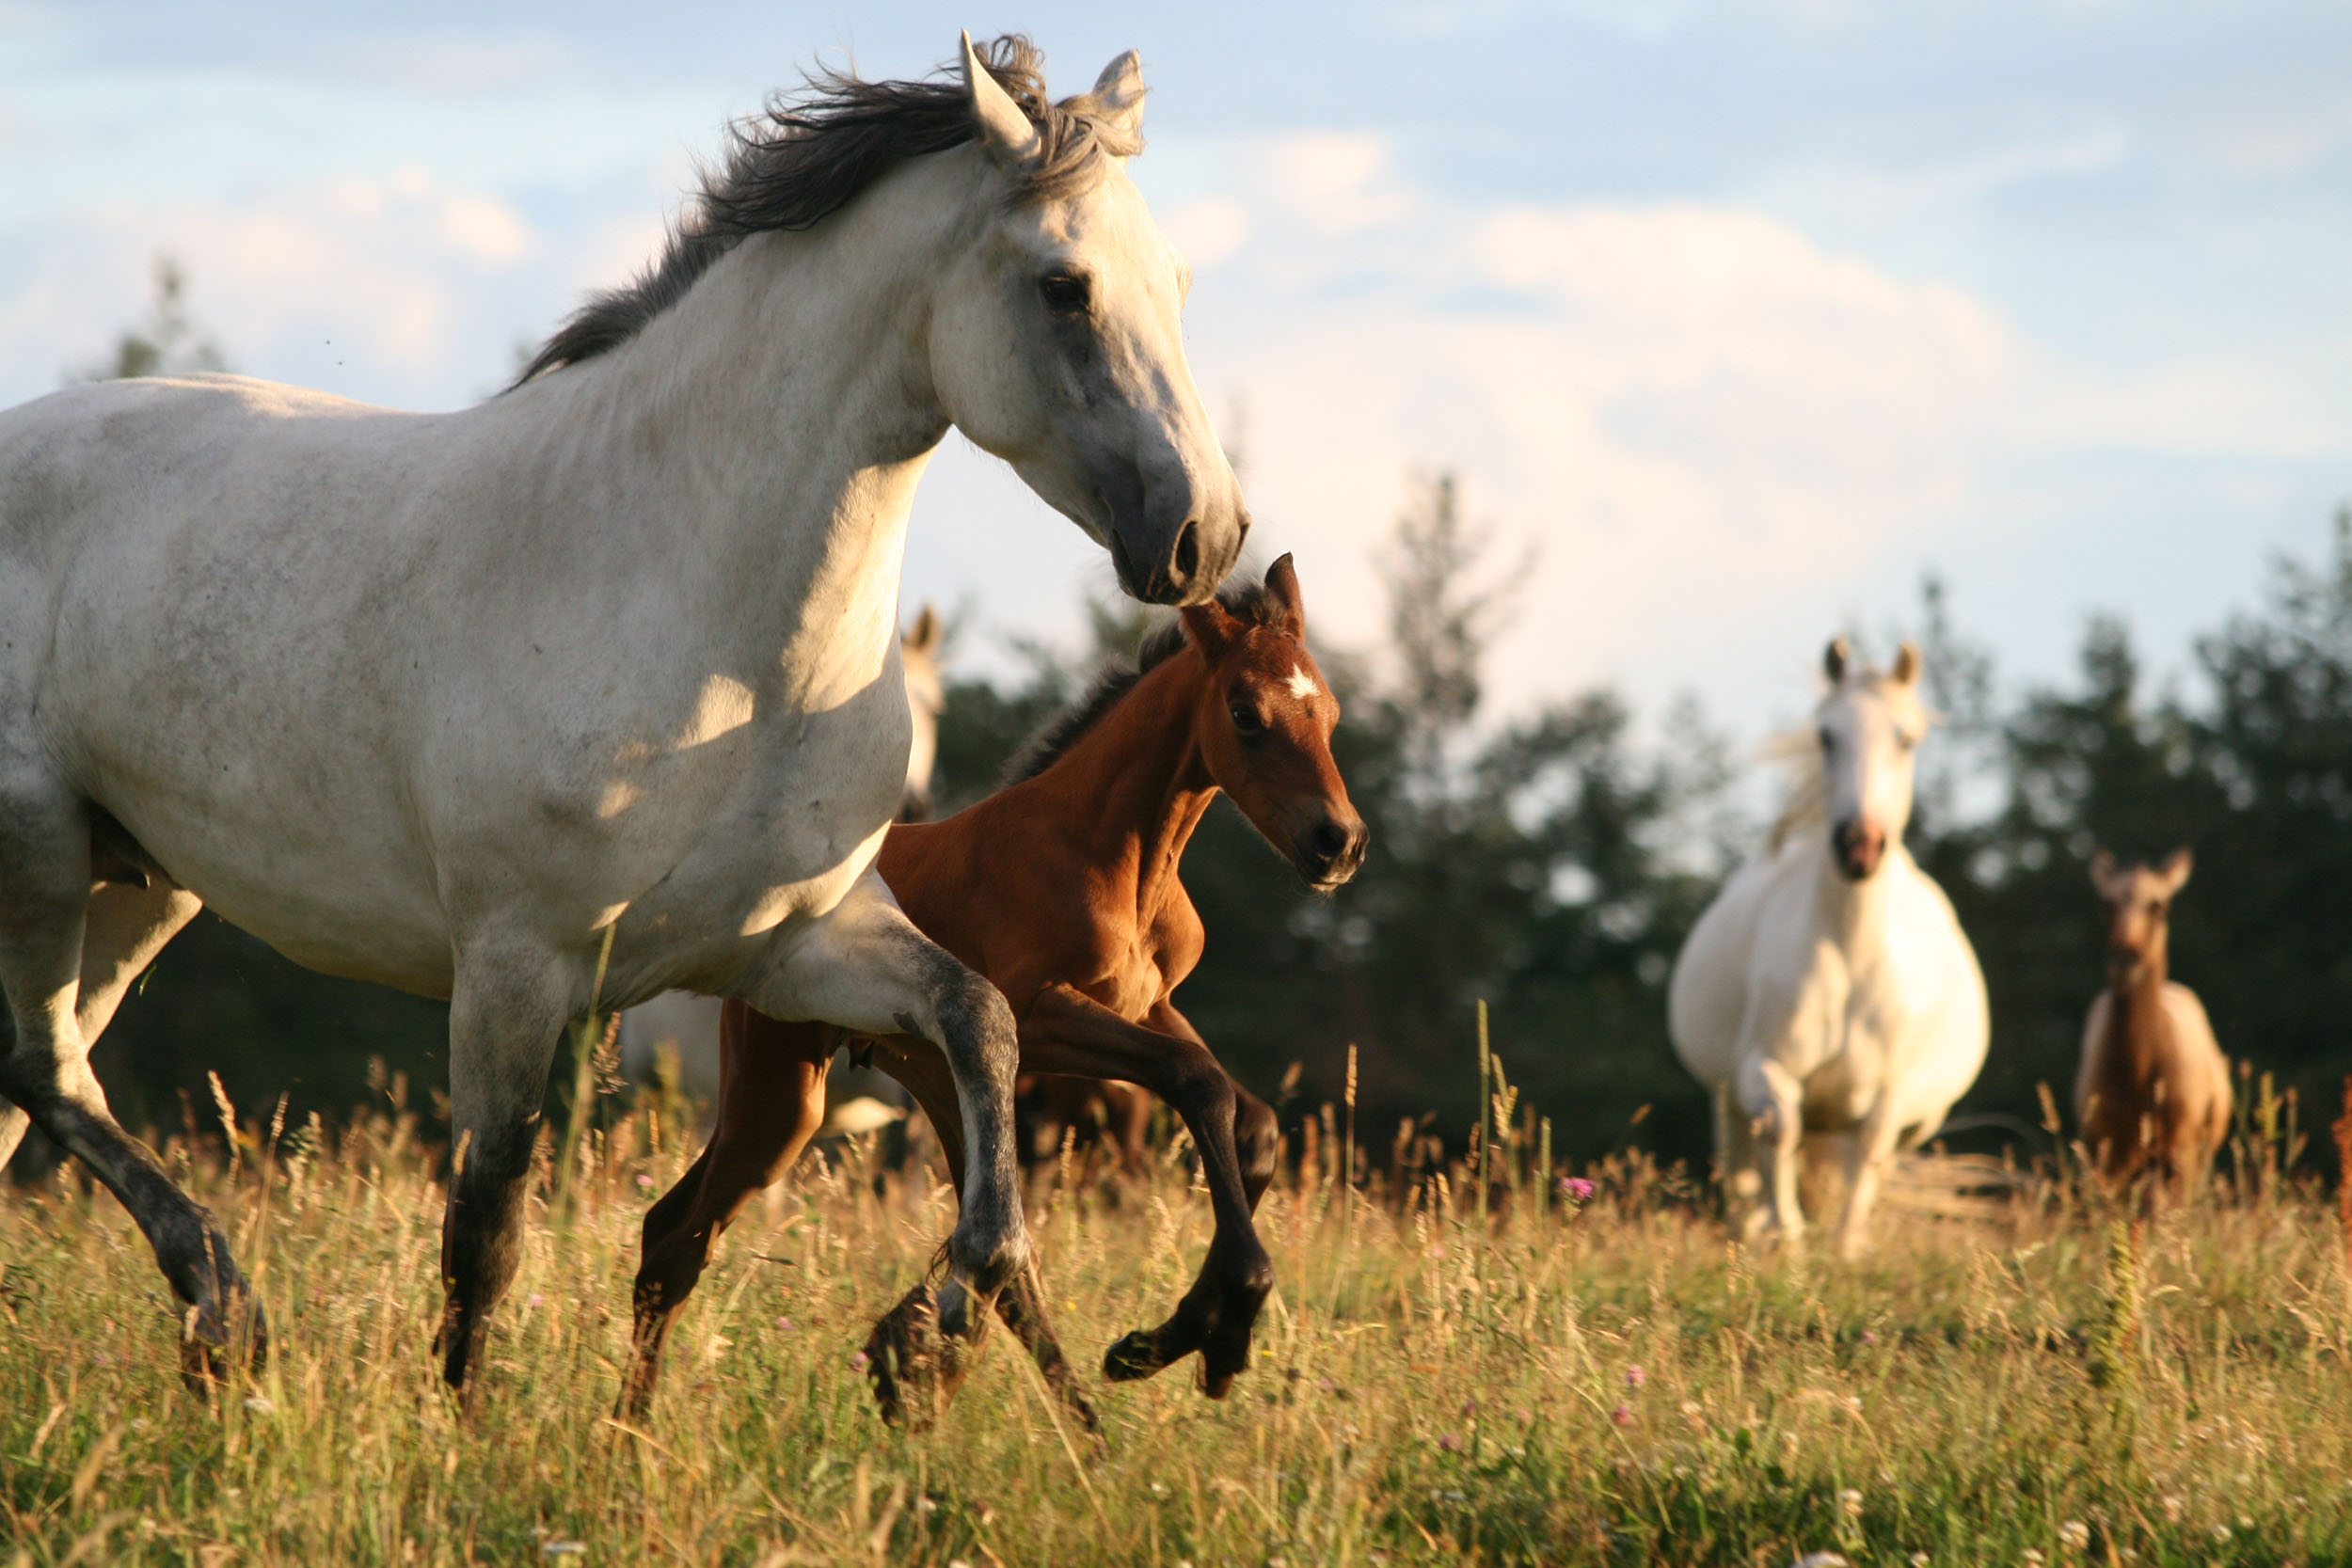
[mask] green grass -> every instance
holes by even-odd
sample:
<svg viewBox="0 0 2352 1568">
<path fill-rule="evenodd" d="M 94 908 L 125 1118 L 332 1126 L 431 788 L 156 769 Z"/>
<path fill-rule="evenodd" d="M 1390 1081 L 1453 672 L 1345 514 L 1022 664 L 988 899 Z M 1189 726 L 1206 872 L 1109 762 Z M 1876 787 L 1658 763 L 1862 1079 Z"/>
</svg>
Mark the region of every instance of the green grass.
<svg viewBox="0 0 2352 1568">
<path fill-rule="evenodd" d="M 611 1423 L 644 1187 L 673 1179 L 684 1154 L 640 1115 L 586 1150 L 571 1194 L 532 1211 L 527 1264 L 501 1320 L 480 1417 L 458 1419 L 432 1375 L 440 1195 L 409 1121 L 378 1117 L 331 1148 L 246 1153 L 237 1175 L 174 1154 L 193 1186 L 225 1216 L 274 1319 L 275 1356 L 260 1379 L 209 1403 L 181 1390 L 162 1279 L 121 1209 L 68 1175 L 1 1199 L 0 1562 L 261 1562 L 1161 1563 L 1719 1562 L 1777 1564 L 1832 1550 L 1857 1563 L 2318 1562 L 2352 1559 L 2352 1314 L 2332 1212 L 2282 1181 L 2140 1232 L 2052 1183 L 1998 1226 L 1883 1213 L 1879 1254 L 1863 1265 L 1736 1253 L 1687 1190 L 1634 1160 L 1595 1172 L 1599 1195 L 1571 1214 L 1506 1204 L 1483 1242 L 1458 1192 L 1435 1189 L 1405 1218 L 1313 1179 L 1269 1194 L 1261 1221 L 1280 1275 L 1253 1369 L 1221 1405 L 1200 1399 L 1182 1368 L 1142 1386 L 1093 1386 L 1107 1435 L 1100 1452 L 1051 1418 L 1039 1379 L 1001 1331 L 938 1429 L 912 1437 L 882 1426 L 850 1361 L 870 1322 L 919 1275 L 949 1220 L 944 1192 L 873 1194 L 857 1173 L 807 1168 L 732 1230 L 681 1325 L 654 1419 L 642 1433 Z M 1189 1278 L 1208 1233 L 1206 1200 L 1171 1170 L 1149 1192 L 1040 1198 L 1034 1230 L 1064 1341 L 1089 1367 L 1116 1334 L 1160 1318 Z"/>
</svg>

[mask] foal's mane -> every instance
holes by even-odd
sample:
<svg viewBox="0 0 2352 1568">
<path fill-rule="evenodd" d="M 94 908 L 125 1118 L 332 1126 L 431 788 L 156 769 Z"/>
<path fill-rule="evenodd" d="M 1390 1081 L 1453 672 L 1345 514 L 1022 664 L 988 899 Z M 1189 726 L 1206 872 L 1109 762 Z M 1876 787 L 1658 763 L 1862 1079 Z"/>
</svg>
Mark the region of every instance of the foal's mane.
<svg viewBox="0 0 2352 1568">
<path fill-rule="evenodd" d="M 1187 644 L 1181 617 L 1172 616 L 1144 636 L 1134 659 L 1113 658 L 1102 665 L 1085 694 L 1043 722 L 1014 752 L 1000 776 L 1000 788 L 1037 777 L 1063 757 L 1129 693 L 1150 671 L 1169 659 Z M 1249 626 L 1277 626 L 1283 620 L 1284 607 L 1263 583 L 1246 583 L 1221 590 L 1216 599 L 1227 612 Z"/>
<path fill-rule="evenodd" d="M 1796 833 L 1826 822 L 1827 792 L 1820 746 L 1811 725 L 1785 730 L 1768 738 L 1761 750 L 1767 759 L 1782 764 L 1791 774 L 1791 783 L 1767 839 L 1768 853 L 1776 854 Z M 1937 721 L 1937 716 L 1918 698 L 1916 687 L 1896 682 L 1888 673 L 1873 667 L 1852 673 L 1845 684 L 1850 688 L 1868 688 L 1887 703 L 1913 707 L 1927 724 Z"/>
<path fill-rule="evenodd" d="M 593 295 L 542 347 L 513 385 L 611 351 L 680 299 L 702 275 L 744 239 L 762 231 L 807 230 L 833 214 L 898 166 L 914 158 L 948 150 L 976 137 L 972 113 L 963 81 L 945 68 L 926 81 L 866 81 L 850 72 L 818 70 L 808 74 L 801 93 L 774 95 L 764 113 L 732 124 L 723 163 L 701 171 L 698 189 L 671 229 L 660 258 L 624 287 Z M 1096 101 L 1089 93 L 1054 103 L 1045 97 L 1041 53 L 1022 35 L 1006 35 L 975 49 L 982 62 L 1040 133 L 1038 154 L 1013 194 L 1022 202 L 1049 200 L 1090 182 L 1104 158 L 1133 156 L 1141 141 L 1095 118 Z"/>
</svg>

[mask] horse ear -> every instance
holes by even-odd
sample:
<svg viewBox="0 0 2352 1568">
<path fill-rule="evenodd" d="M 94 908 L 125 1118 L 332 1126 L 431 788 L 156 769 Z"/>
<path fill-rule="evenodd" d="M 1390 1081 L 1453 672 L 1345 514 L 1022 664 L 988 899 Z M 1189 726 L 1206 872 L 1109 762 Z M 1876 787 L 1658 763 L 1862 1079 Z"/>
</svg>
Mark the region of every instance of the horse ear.
<svg viewBox="0 0 2352 1568">
<path fill-rule="evenodd" d="M 1244 633 L 1243 624 L 1214 598 L 1196 605 L 1184 607 L 1180 612 L 1187 637 L 1213 666 Z"/>
<path fill-rule="evenodd" d="M 999 166 L 1010 169 L 1022 168 L 1034 160 L 1041 140 L 1036 127 L 997 80 L 975 50 L 967 31 L 961 35 L 961 57 L 966 94 L 976 128 L 976 138 Z"/>
<path fill-rule="evenodd" d="M 1293 639 L 1304 639 L 1303 605 L 1291 554 L 1285 553 L 1269 567 L 1264 577 L 1264 586 L 1283 610 L 1281 629 Z"/>
<path fill-rule="evenodd" d="M 902 639 L 905 649 L 910 652 L 928 655 L 935 650 L 941 639 L 942 624 L 933 607 L 928 601 L 921 608 L 914 625 Z"/>
<path fill-rule="evenodd" d="M 1109 62 L 1103 70 L 1090 95 L 1096 103 L 1090 117 L 1116 132 L 1120 140 L 1140 146 L 1142 115 L 1146 91 L 1138 53 L 1131 48 Z"/>
<path fill-rule="evenodd" d="M 1918 680 L 1921 671 L 1921 654 L 1915 641 L 1906 640 L 1900 644 L 1891 673 L 1895 683 L 1909 687 Z"/>
<path fill-rule="evenodd" d="M 2116 867 L 2112 855 L 2106 848 L 2099 848 L 2093 855 L 2089 867 L 2090 879 L 2094 888 L 2104 896 Z"/>
<path fill-rule="evenodd" d="M 1833 684 L 1842 684 L 1851 657 L 1851 646 L 1847 639 L 1841 636 L 1833 639 L 1825 650 L 1823 659 L 1824 673 Z"/>
<path fill-rule="evenodd" d="M 2167 896 L 2176 893 L 2189 879 L 2193 866 L 2192 851 L 2185 846 L 2172 851 L 2156 870 L 2167 885 Z"/>
</svg>

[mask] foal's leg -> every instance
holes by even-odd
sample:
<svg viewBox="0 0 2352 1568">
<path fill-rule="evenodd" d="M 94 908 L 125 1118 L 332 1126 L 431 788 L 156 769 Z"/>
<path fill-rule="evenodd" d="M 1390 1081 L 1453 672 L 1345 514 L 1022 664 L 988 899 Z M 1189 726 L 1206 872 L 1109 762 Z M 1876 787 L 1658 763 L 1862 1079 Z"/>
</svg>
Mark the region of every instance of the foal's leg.
<svg viewBox="0 0 2352 1568">
<path fill-rule="evenodd" d="M 262 1356 L 266 1339 L 262 1320 L 216 1218 L 176 1188 L 153 1155 L 117 1123 L 86 1060 L 92 1035 L 84 1031 L 81 985 L 86 971 L 98 979 L 87 1013 L 102 1027 L 122 992 L 116 974 L 134 954 L 151 956 L 194 911 L 193 901 L 167 890 L 140 898 L 92 895 L 88 821 L 80 802 L 64 794 L 33 787 L 0 756 L 0 981 L 13 1026 L 13 1038 L 0 1058 L 0 1096 L 30 1117 L 54 1141 L 82 1160 L 119 1198 L 148 1238 L 162 1270 L 183 1306 L 182 1364 L 191 1386 L 223 1374 L 230 1359 Z M 23 1131 L 12 1116 L 4 1131 L 12 1142 Z"/>
<path fill-rule="evenodd" d="M 1034 1257 L 996 1297 L 996 1312 L 1031 1356 L 1051 1389 L 1089 1433 L 1100 1434 L 1099 1418 L 1080 1388 L 1045 1310 Z M 910 1040 L 885 1039 L 878 1043 L 892 1073 L 914 1096 L 936 1132 L 950 1177 L 961 1193 L 962 1162 L 961 1127 L 955 1115 L 954 1085 L 938 1055 Z M 869 1370 L 886 1413 L 898 1419 L 905 1397 L 898 1388 L 882 1329 L 868 1346 Z M 928 1288 L 920 1286 L 901 1307 L 919 1310 L 929 1296 Z M 950 1368 L 939 1394 L 943 1403 L 961 1373 Z M 921 1425 L 925 1412 L 911 1413 Z"/>
<path fill-rule="evenodd" d="M 633 1363 L 622 1393 L 622 1411 L 642 1418 L 650 1407 L 667 1332 L 707 1262 L 712 1243 L 750 1197 L 789 1170 L 825 1118 L 825 1071 L 839 1034 L 827 1025 L 781 1023 L 731 1001 L 721 1013 L 721 1089 L 713 1135 L 691 1167 L 647 1213 L 634 1295 Z"/>
<path fill-rule="evenodd" d="M 1155 1329 L 1128 1334 L 1107 1352 L 1104 1375 L 1116 1381 L 1147 1377 L 1198 1350 L 1203 1354 L 1200 1386 L 1212 1398 L 1223 1398 L 1248 1361 L 1251 1329 L 1274 1281 L 1271 1261 L 1255 1233 L 1251 1213 L 1273 1174 L 1276 1149 L 1272 1114 L 1261 1102 L 1243 1094 L 1178 1012 L 1164 1005 L 1152 1014 L 1158 1030 L 1132 1023 L 1067 986 L 1055 985 L 1042 991 L 1024 1015 L 1024 1064 L 1041 1071 L 1121 1079 L 1143 1085 L 1166 1100 L 1182 1116 L 1200 1151 L 1216 1221 L 1216 1233 L 1200 1274 L 1169 1319 Z"/>
<path fill-rule="evenodd" d="M 987 1304 L 1025 1268 L 1029 1254 L 1014 1154 L 1012 1087 L 1018 1063 L 1018 1044 L 1010 1009 L 994 988 L 917 930 L 902 912 L 878 873 L 868 868 L 829 915 L 782 935 L 770 970 L 744 996 L 747 1003 L 774 1018 L 823 1021 L 865 1036 L 913 1035 L 930 1040 L 946 1059 L 964 1129 L 961 1218 L 946 1245 L 953 1288 L 940 1297 L 939 1328 L 957 1338 L 977 1341 Z"/>
<path fill-rule="evenodd" d="M 561 1032 L 584 990 L 580 967 L 527 943 L 481 942 L 460 952 L 452 997 L 450 1073 L 454 1147 L 441 1256 L 445 1306 L 436 1341 L 447 1385 L 460 1391 L 469 1410 L 478 1402 L 479 1379 L 469 1377 L 485 1347 L 488 1320 L 517 1272 L 528 1179 L 549 1071 Z"/>
</svg>

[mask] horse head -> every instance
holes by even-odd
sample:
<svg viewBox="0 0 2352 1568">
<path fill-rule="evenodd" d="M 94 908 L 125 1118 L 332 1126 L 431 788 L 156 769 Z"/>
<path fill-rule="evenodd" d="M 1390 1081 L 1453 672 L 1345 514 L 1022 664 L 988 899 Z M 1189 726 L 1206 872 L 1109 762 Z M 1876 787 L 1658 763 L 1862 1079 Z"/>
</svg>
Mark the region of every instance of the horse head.
<svg viewBox="0 0 2352 1568">
<path fill-rule="evenodd" d="M 2168 958 L 2169 904 L 2191 874 L 2191 851 L 2182 847 L 2153 868 L 2141 862 L 2121 866 L 2104 848 L 2092 856 L 2090 878 L 2105 907 L 2107 920 L 2106 964 L 2112 985 L 2128 986 L 2140 978 L 2153 966 L 2161 977 Z"/>
<path fill-rule="evenodd" d="M 1208 422 L 1183 350 L 1181 315 L 1190 272 L 1154 221 L 1124 166 L 1140 149 L 1144 82 L 1133 51 L 1113 59 L 1089 93 L 1057 105 L 1017 100 L 965 39 L 961 58 L 975 137 L 997 185 L 975 235 L 959 251 L 934 297 L 930 337 L 932 380 L 952 420 L 977 445 L 1009 463 L 1032 489 L 1110 551 L 1123 590 L 1145 602 L 1184 604 L 1206 600 L 1237 557 L 1249 524 L 1236 478 Z"/>
<path fill-rule="evenodd" d="M 1929 713 L 1919 695 L 1921 658 L 1915 643 L 1904 641 L 1890 671 L 1854 664 L 1847 641 L 1833 639 L 1824 655 L 1824 670 L 1832 688 L 1816 711 L 1825 815 L 1829 824 L 1831 853 L 1838 872 L 1851 881 L 1863 881 L 1876 873 L 1890 845 L 1901 841 L 1913 804 L 1915 749 L 1929 727 Z"/>
<path fill-rule="evenodd" d="M 1329 746 L 1341 710 L 1305 641 L 1303 609 L 1292 560 L 1287 553 L 1268 569 L 1263 586 L 1233 596 L 1232 604 L 1215 599 L 1183 610 L 1184 630 L 1207 668 L 1193 712 L 1194 738 L 1215 782 L 1318 892 L 1330 892 L 1348 880 L 1361 864 L 1370 835 L 1351 801 Z"/>
</svg>

